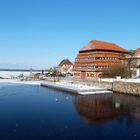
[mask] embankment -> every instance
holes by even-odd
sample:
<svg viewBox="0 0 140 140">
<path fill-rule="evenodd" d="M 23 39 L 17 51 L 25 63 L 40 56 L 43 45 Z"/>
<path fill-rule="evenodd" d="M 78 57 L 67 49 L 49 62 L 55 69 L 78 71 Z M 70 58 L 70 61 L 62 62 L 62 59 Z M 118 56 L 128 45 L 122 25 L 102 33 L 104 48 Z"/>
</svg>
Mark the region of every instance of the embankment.
<svg viewBox="0 0 140 140">
<path fill-rule="evenodd" d="M 121 81 L 115 81 L 111 82 L 103 81 L 84 81 L 78 80 L 80 81 L 73 81 L 76 83 L 85 84 L 83 85 L 97 86 L 102 88 L 106 88 L 110 90 L 111 90 L 116 93 L 120 93 L 132 95 L 139 95 L 140 97 L 140 83 L 136 82 L 138 83 L 133 82 Z"/>
</svg>

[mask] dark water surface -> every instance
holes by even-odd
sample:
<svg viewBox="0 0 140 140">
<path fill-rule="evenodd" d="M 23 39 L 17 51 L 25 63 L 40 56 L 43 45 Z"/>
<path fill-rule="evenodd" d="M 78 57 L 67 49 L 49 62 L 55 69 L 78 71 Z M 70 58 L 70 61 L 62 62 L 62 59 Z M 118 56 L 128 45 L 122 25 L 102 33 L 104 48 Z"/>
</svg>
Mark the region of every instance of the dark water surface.
<svg viewBox="0 0 140 140">
<path fill-rule="evenodd" d="M 27 85 L 5 84 L 0 84 L 0 140 L 59 140 L 57 139 L 64 140 L 105 140 L 140 140 L 140 97 L 136 97 L 132 96 L 116 94 L 105 94 L 85 96 L 74 95 L 64 92 L 58 91 L 51 89 L 45 88 L 38 86 Z"/>
</svg>

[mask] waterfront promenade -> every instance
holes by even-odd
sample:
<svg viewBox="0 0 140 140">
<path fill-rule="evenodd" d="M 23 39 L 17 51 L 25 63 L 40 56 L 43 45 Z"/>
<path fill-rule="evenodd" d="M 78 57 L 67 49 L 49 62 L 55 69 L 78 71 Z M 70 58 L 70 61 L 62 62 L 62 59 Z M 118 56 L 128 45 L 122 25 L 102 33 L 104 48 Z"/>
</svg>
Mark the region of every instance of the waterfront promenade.
<svg viewBox="0 0 140 140">
<path fill-rule="evenodd" d="M 69 92 L 82 95 L 96 94 L 107 93 L 112 93 L 112 91 L 105 89 L 107 88 L 103 88 L 96 86 L 90 86 L 79 84 L 70 83 L 66 82 L 52 82 L 36 81 L 22 81 L 15 79 L 1 79 L 0 82 L 1 83 L 17 84 L 22 84 L 35 85 L 39 85 L 50 88 L 54 88 L 55 89 Z"/>
<path fill-rule="evenodd" d="M 79 80 L 75 80 L 75 83 L 77 83 L 85 85 L 94 86 L 106 88 L 114 92 L 115 93 L 119 93 L 132 95 L 136 95 L 140 96 L 140 79 L 100 79 L 95 81 Z"/>
<path fill-rule="evenodd" d="M 83 95 L 97 94 L 106 93 L 112 93 L 112 91 L 108 90 L 107 89 L 102 87 L 103 88 L 96 86 L 89 86 L 81 84 L 77 84 L 64 82 L 42 82 L 41 85 L 42 86 L 50 88 L 53 88 L 59 90 L 67 91 L 69 92 L 78 94 Z"/>
</svg>

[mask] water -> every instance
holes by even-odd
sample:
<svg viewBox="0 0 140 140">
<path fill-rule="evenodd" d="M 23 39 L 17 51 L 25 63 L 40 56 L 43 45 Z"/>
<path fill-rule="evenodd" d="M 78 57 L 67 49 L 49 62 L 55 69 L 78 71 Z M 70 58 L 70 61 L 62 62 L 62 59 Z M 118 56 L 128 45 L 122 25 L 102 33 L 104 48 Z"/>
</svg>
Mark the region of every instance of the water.
<svg viewBox="0 0 140 140">
<path fill-rule="evenodd" d="M 0 140 L 59 140 L 57 139 L 64 140 L 68 139 L 73 140 L 104 140 L 102 139 L 113 140 L 123 139 L 132 140 L 140 140 L 140 97 L 136 97 L 132 96 L 116 94 L 107 94 L 84 96 L 75 95 L 64 92 L 58 91 L 51 89 L 44 88 L 39 86 L 27 85 L 5 84 L 0 84 Z"/>
</svg>

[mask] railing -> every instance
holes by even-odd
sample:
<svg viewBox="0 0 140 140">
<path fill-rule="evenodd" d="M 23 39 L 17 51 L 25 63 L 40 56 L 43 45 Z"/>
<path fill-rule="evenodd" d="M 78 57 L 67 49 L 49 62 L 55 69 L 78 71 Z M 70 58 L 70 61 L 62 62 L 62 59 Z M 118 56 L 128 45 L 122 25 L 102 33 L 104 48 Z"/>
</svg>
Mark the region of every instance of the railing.
<svg viewBox="0 0 140 140">
<path fill-rule="evenodd" d="M 119 81 L 118 82 L 120 81 L 121 82 L 127 82 L 140 83 L 140 79 L 125 79 L 115 78 L 117 79 L 113 78 L 99 78 L 98 81 L 111 82 Z"/>
</svg>

